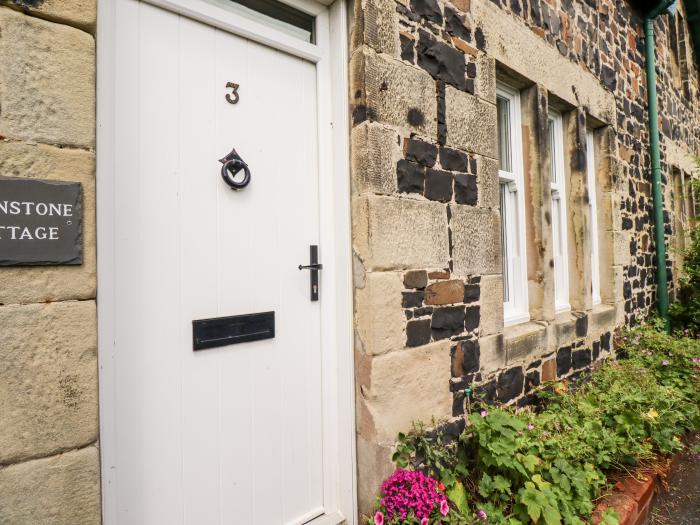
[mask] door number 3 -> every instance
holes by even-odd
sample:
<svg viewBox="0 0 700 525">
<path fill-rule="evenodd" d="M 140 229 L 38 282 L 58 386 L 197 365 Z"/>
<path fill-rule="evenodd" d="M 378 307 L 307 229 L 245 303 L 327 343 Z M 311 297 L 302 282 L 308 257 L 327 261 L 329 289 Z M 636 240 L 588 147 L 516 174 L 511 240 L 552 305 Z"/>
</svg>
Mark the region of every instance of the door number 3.
<svg viewBox="0 0 700 525">
<path fill-rule="evenodd" d="M 226 87 L 232 89 L 231 93 L 227 93 L 225 96 L 226 100 L 231 104 L 237 104 L 239 100 L 239 93 L 238 95 L 239 84 L 231 82 L 227 82 Z"/>
</svg>

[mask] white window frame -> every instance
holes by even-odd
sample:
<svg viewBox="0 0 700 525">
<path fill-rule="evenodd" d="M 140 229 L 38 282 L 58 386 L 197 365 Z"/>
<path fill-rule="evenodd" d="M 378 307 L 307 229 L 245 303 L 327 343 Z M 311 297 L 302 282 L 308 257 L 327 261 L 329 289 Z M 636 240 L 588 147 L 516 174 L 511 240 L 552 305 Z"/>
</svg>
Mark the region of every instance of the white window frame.
<svg viewBox="0 0 700 525">
<path fill-rule="evenodd" d="M 501 83 L 497 87 L 497 97 L 508 101 L 509 133 L 508 132 L 511 172 L 502 170 L 499 164 L 499 191 L 505 192 L 501 207 L 502 233 L 502 242 L 504 301 L 504 326 L 529 321 L 526 244 L 525 239 L 525 195 L 523 168 L 521 127 L 521 109 L 519 91 Z"/>
<path fill-rule="evenodd" d="M 593 306 L 601 304 L 600 273 L 599 238 L 597 200 L 597 174 L 595 158 L 595 149 L 594 134 L 592 130 L 588 130 L 586 135 L 587 175 L 588 200 L 589 204 L 590 222 L 591 274 L 591 297 Z"/>
<path fill-rule="evenodd" d="M 567 211 L 566 176 L 564 154 L 563 121 L 561 114 L 551 109 L 548 116 L 551 166 L 551 178 L 550 182 L 552 206 L 551 210 L 552 222 L 552 240 L 554 268 L 555 300 L 555 312 L 559 313 L 571 310 L 569 298 L 568 245 L 568 228 Z"/>
</svg>

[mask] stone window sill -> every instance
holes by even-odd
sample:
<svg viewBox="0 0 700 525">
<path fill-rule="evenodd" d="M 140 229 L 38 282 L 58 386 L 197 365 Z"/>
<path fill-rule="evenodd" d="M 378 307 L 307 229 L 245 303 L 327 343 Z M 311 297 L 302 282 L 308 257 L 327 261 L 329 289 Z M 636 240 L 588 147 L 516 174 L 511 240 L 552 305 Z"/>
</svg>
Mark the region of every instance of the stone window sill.
<svg viewBox="0 0 700 525">
<path fill-rule="evenodd" d="M 613 331 L 615 327 L 615 308 L 607 304 L 599 304 L 584 313 L 568 311 L 557 314 L 554 320 L 550 323 L 534 321 L 530 321 L 504 327 L 503 334 L 503 343 L 505 350 L 506 365 L 533 360 L 554 352 L 562 346 L 569 345 L 574 341 L 589 337 L 597 338 L 603 333 Z"/>
<path fill-rule="evenodd" d="M 508 365 L 515 362 L 531 357 L 536 349 L 541 348 L 544 352 L 547 348 L 546 325 L 534 321 L 531 321 L 505 327 L 503 332 L 506 355 L 506 361 Z"/>
</svg>

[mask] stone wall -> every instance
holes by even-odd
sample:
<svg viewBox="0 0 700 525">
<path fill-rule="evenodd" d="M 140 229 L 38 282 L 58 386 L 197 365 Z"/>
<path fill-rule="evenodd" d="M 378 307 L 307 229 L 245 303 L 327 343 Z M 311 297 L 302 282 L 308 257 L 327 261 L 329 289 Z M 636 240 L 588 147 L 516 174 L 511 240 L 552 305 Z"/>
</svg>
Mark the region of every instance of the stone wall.
<svg viewBox="0 0 700 525">
<path fill-rule="evenodd" d="M 577 375 L 613 353 L 611 335 L 616 326 L 635 323 L 652 309 L 655 293 L 642 28 L 642 21 L 625 2 L 575 2 L 563 0 L 357 0 L 352 34 L 350 72 L 356 376 L 359 505 L 364 512 L 372 505 L 380 482 L 393 469 L 390 458 L 397 432 L 409 430 L 413 421 L 451 420 L 465 411 L 465 388 L 486 400 L 526 405 L 540 382 Z M 518 88 L 521 94 L 525 181 L 530 322 L 504 328 L 503 317 L 495 103 L 497 77 Z M 687 77 L 676 90 L 668 48 L 669 21 L 663 18 L 656 24 L 664 174 L 673 161 L 692 171 L 692 155 L 700 152 L 700 114 L 698 76 L 691 59 L 685 62 Z M 557 315 L 554 309 L 549 177 L 550 154 L 546 132 L 548 109 L 562 112 L 565 130 L 571 312 Z M 593 306 L 590 284 L 591 269 L 585 132 L 595 127 L 602 304 Z M 674 234 L 668 219 L 667 234 Z"/>
<path fill-rule="evenodd" d="M 84 194 L 84 264 L 80 266 L 0 268 L 0 473 L 0 524 L 87 524 L 100 522 L 100 473 L 99 469 L 96 340 L 95 199 L 95 0 L 20 0 L 0 2 L 0 175 L 82 182 Z"/>
</svg>

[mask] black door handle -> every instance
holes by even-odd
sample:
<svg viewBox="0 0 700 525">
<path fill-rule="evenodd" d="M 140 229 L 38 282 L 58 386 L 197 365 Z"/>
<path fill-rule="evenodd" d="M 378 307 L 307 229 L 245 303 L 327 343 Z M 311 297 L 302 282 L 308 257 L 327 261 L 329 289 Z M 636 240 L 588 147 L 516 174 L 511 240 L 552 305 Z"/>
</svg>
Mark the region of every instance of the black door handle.
<svg viewBox="0 0 700 525">
<path fill-rule="evenodd" d="M 318 262 L 318 245 L 310 245 L 310 264 L 306 265 L 299 265 L 298 270 L 309 270 L 310 274 L 310 301 L 319 301 L 319 288 L 318 271 L 322 269 L 323 265 Z"/>
<path fill-rule="evenodd" d="M 317 263 L 315 264 L 303 265 L 299 265 L 298 268 L 300 270 L 308 269 L 311 270 L 320 270 L 323 268 L 323 264 Z"/>
</svg>

